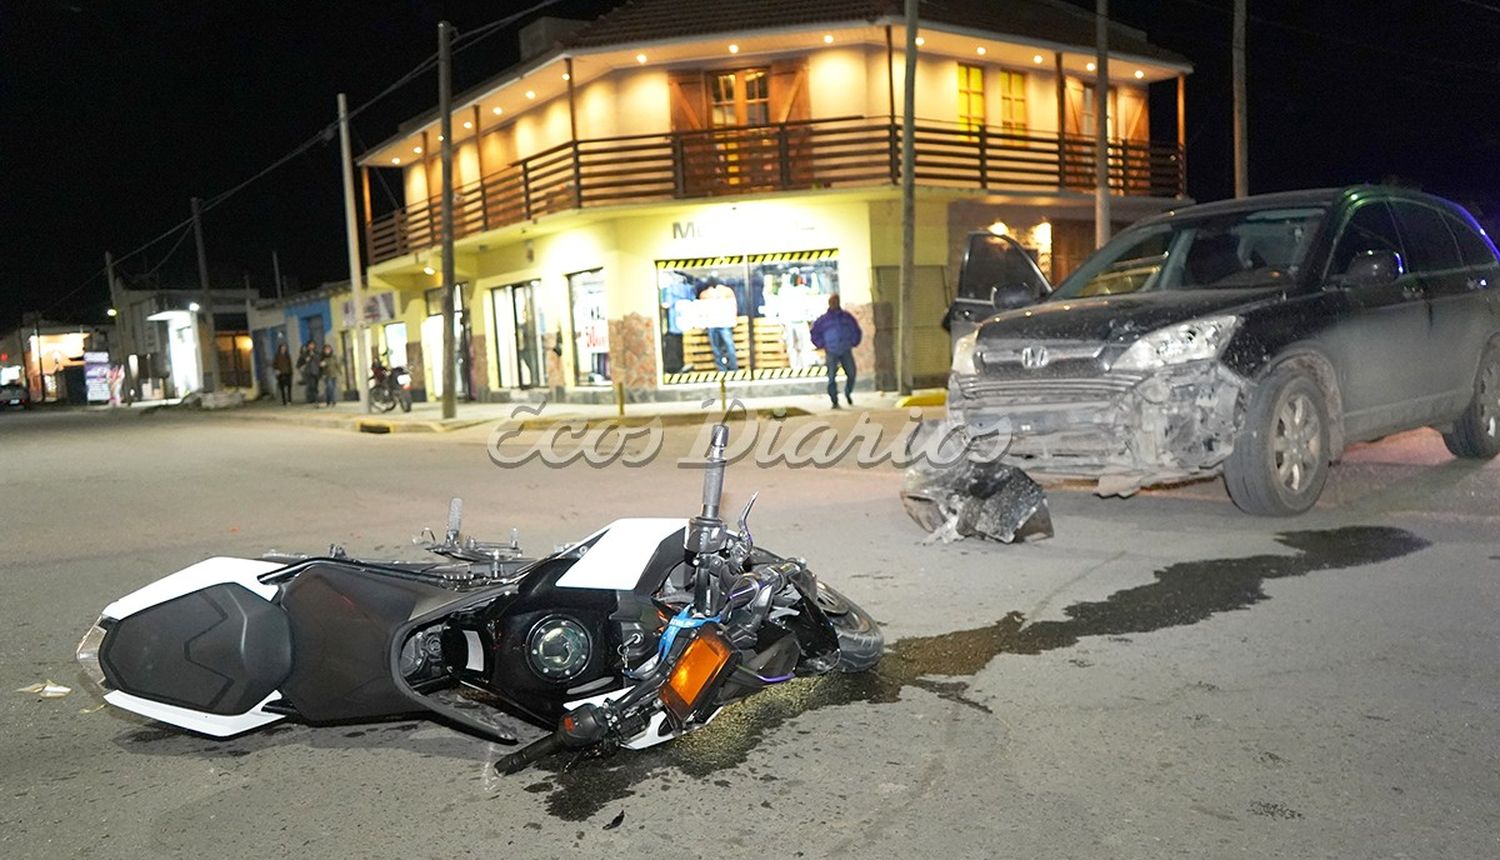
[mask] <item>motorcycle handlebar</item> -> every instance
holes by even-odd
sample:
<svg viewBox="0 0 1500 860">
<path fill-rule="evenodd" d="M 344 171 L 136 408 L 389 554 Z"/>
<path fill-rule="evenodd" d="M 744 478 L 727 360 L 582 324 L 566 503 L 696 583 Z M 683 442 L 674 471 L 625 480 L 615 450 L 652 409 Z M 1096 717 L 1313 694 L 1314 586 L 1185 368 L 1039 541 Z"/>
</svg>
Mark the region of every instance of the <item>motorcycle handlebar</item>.
<svg viewBox="0 0 1500 860">
<path fill-rule="evenodd" d="M 498 760 L 494 766 L 501 775 L 511 775 L 519 772 L 541 760 L 559 752 L 565 747 L 564 736 L 560 731 L 556 731 Z"/>
</svg>

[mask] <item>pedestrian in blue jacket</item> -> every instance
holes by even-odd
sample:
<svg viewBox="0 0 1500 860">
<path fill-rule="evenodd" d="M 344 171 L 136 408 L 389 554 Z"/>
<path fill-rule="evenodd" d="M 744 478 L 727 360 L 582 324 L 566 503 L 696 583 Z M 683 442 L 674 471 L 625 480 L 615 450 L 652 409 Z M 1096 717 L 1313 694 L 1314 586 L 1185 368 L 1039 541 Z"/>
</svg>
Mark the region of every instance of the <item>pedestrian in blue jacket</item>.
<svg viewBox="0 0 1500 860">
<path fill-rule="evenodd" d="M 845 374 L 845 401 L 852 406 L 852 394 L 856 379 L 856 367 L 853 350 L 862 341 L 862 331 L 855 317 L 841 308 L 840 297 L 836 293 L 829 296 L 827 312 L 813 322 L 810 332 L 810 338 L 814 346 L 824 351 L 828 374 L 828 391 L 834 410 L 839 408 L 838 392 L 836 377 L 838 368 L 843 367 Z"/>
</svg>

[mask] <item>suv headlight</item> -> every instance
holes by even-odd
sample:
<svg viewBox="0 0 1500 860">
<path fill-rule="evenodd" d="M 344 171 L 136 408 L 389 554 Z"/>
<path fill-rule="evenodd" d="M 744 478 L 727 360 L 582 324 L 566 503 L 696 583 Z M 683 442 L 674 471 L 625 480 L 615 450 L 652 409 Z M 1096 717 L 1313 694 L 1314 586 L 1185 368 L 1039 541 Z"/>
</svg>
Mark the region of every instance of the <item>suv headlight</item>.
<svg viewBox="0 0 1500 860">
<path fill-rule="evenodd" d="M 959 338 L 955 343 L 952 361 L 952 371 L 961 374 L 974 374 L 976 370 L 974 359 L 977 341 L 978 329 Z"/>
<path fill-rule="evenodd" d="M 1152 371 L 1168 366 L 1217 358 L 1238 326 L 1239 318 L 1233 314 L 1195 319 L 1156 330 L 1139 339 L 1126 350 L 1114 364 L 1112 369 L 1127 371 Z"/>
</svg>

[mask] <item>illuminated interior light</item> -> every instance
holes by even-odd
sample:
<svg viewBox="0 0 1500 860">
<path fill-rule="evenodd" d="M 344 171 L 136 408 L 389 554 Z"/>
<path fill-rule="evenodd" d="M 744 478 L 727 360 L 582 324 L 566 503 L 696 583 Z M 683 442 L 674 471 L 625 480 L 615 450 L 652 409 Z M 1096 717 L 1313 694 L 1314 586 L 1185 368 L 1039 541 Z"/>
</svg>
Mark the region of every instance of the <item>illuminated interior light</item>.
<svg viewBox="0 0 1500 860">
<path fill-rule="evenodd" d="M 413 153 L 419 155 L 423 153 L 423 147 L 417 146 L 413 148 Z"/>
<path fill-rule="evenodd" d="M 1139 80 L 1144 78 L 1145 74 L 1143 70 L 1138 69 L 1134 73 L 1134 77 Z"/>
<path fill-rule="evenodd" d="M 571 80 L 571 75 L 567 73 L 562 74 L 562 80 L 566 82 Z"/>
<path fill-rule="evenodd" d="M 1039 54 L 1033 56 L 1032 60 L 1034 64 L 1041 65 L 1044 61 L 1044 57 Z"/>
<path fill-rule="evenodd" d="M 525 97 L 529 100 L 534 100 L 536 96 L 535 92 L 533 90 L 529 90 L 525 92 Z"/>
<path fill-rule="evenodd" d="M 1096 64 L 1093 62 L 1088 62 L 1086 65 L 1086 70 L 1091 72 L 1096 71 Z"/>
<path fill-rule="evenodd" d="M 639 64 L 645 64 L 647 61 L 647 56 L 643 53 L 638 53 L 635 58 Z"/>
<path fill-rule="evenodd" d="M 986 56 L 987 50 L 984 46 L 980 46 L 976 48 L 976 53 L 981 56 Z"/>
<path fill-rule="evenodd" d="M 189 311 L 194 313 L 198 312 L 201 308 L 198 302 L 194 301 L 189 303 L 188 308 Z"/>
<path fill-rule="evenodd" d="M 501 115 L 503 112 L 503 107 L 497 106 L 492 109 L 492 113 L 497 116 Z"/>
<path fill-rule="evenodd" d="M 400 165 L 401 161 L 400 157 L 393 157 L 390 162 L 394 165 Z"/>
<path fill-rule="evenodd" d="M 463 124 L 463 128 L 467 130 L 472 129 L 473 126 L 472 121 L 465 121 Z"/>
<path fill-rule="evenodd" d="M 987 229 L 992 235 L 1000 236 L 1009 234 L 1010 228 L 1005 222 L 997 220 L 990 225 Z"/>
<path fill-rule="evenodd" d="M 915 41 L 915 44 L 920 47 L 925 45 L 925 37 L 918 36 Z"/>
<path fill-rule="evenodd" d="M 832 44 L 834 40 L 833 34 L 825 34 L 823 37 L 823 42 L 826 44 Z"/>
<path fill-rule="evenodd" d="M 729 53 L 733 54 L 737 54 L 739 51 L 739 46 L 736 44 L 730 44 L 728 47 Z"/>
</svg>

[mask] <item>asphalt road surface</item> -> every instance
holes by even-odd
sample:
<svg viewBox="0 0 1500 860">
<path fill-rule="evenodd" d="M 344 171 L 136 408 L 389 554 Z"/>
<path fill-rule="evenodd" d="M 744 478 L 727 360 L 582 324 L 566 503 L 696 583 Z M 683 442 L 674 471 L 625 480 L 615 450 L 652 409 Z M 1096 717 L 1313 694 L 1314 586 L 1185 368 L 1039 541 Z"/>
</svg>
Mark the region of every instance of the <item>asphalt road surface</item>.
<svg viewBox="0 0 1500 860">
<path fill-rule="evenodd" d="M 665 454 L 646 467 L 497 468 L 486 454 L 487 431 L 376 436 L 201 415 L 0 414 L 0 857 L 139 857 L 650 857 L 1496 857 L 1500 846 L 1500 464 L 1455 463 L 1432 432 L 1411 433 L 1350 452 L 1314 513 L 1287 521 L 1241 516 L 1214 481 L 1115 501 L 1065 487 L 1051 492 L 1056 538 L 1016 547 L 970 541 L 927 547 L 898 504 L 895 469 L 732 467 L 726 509 L 761 490 L 753 521 L 760 543 L 799 556 L 882 621 L 891 650 L 876 674 L 793 682 L 734 708 L 701 733 L 647 753 L 555 760 L 516 777 L 497 778 L 489 765 L 503 750 L 425 720 L 327 728 L 289 724 L 224 742 L 195 738 L 96 704 L 71 660 L 77 640 L 108 601 L 205 556 L 346 546 L 353 555 L 406 556 L 421 525 L 442 526 L 450 495 L 466 497 L 466 532 L 503 539 L 518 527 L 524 548 L 539 554 L 620 516 L 695 513 L 699 474 L 673 463 L 693 445 L 696 429 L 669 430 Z M 78 689 L 54 700 L 16 691 L 48 678 Z"/>
</svg>

